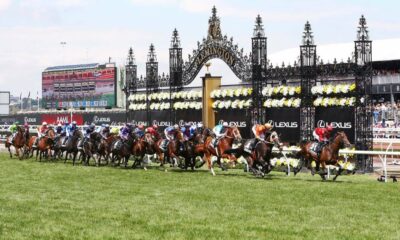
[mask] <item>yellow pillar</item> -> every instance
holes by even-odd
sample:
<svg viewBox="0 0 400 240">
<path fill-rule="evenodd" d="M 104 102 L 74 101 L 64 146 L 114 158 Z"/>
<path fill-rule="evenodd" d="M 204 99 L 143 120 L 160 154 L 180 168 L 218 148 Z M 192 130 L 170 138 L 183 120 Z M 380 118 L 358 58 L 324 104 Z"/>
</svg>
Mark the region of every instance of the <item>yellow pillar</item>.
<svg viewBox="0 0 400 240">
<path fill-rule="evenodd" d="M 215 125 L 215 118 L 214 111 L 212 107 L 212 102 L 213 102 L 210 96 L 210 94 L 213 90 L 218 89 L 220 88 L 221 82 L 221 76 L 211 76 L 211 74 L 207 73 L 203 78 L 202 76 L 203 91 L 203 95 L 202 93 L 203 99 L 202 120 L 203 123 L 205 127 L 213 128 Z"/>
</svg>

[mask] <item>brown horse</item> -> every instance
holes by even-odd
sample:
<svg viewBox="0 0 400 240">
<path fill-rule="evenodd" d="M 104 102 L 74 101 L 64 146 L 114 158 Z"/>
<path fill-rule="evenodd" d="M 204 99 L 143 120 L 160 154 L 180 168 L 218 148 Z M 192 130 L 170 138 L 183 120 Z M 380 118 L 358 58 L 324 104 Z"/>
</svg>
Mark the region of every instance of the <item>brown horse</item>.
<svg viewBox="0 0 400 240">
<path fill-rule="evenodd" d="M 335 165 L 339 167 L 339 170 L 333 179 L 334 181 L 341 174 L 343 170 L 338 163 L 339 150 L 350 146 L 350 143 L 345 133 L 341 131 L 336 133 L 331 142 L 323 147 L 320 154 L 319 158 L 314 152 L 310 150 L 314 142 L 310 141 L 306 142 L 302 142 L 300 145 L 301 149 L 297 156 L 302 156 L 307 162 L 311 162 L 313 159 L 316 163 L 316 170 L 319 171 L 320 164 L 322 168 L 322 172 L 318 172 L 323 180 L 326 180 L 326 165 Z"/>
<path fill-rule="evenodd" d="M 234 143 L 237 142 L 241 142 L 242 138 L 239 129 L 236 127 L 229 127 L 226 132 L 225 134 L 219 141 L 216 148 L 213 147 L 212 144 L 213 137 L 210 136 L 206 138 L 204 145 L 204 157 L 209 169 L 214 176 L 216 174 L 215 173 L 213 169 L 212 162 L 211 160 L 212 156 L 216 156 L 221 167 L 222 167 L 221 159 L 226 158 L 232 161 L 236 161 L 236 158 L 230 154 L 226 154 L 225 151 L 231 149 L 232 149 Z"/>
<path fill-rule="evenodd" d="M 43 155 L 45 155 L 47 159 L 47 157 L 51 157 L 51 148 L 54 143 L 54 139 L 56 134 L 53 128 L 49 128 L 46 133 L 46 135 L 40 138 L 38 144 L 37 143 L 37 148 L 36 161 L 39 154 L 39 161 L 41 161 Z"/>
<path fill-rule="evenodd" d="M 254 150 L 248 155 L 246 151 L 244 155 L 249 167 L 249 169 L 254 175 L 263 177 L 272 170 L 272 167 L 270 161 L 272 154 L 272 150 L 275 145 L 281 150 L 281 145 L 278 134 L 274 131 L 269 135 L 268 139 L 259 141 L 256 145 Z"/>
<path fill-rule="evenodd" d="M 11 147 L 12 146 L 14 146 L 16 152 L 15 155 L 16 156 L 21 160 L 23 158 L 25 150 L 26 139 L 24 131 L 20 126 L 17 126 L 17 132 L 13 140 L 11 135 L 7 140 L 5 144 L 5 146 L 8 150 L 10 154 L 10 158 L 12 158 Z M 20 155 L 20 150 L 22 150 L 22 151 Z"/>
</svg>

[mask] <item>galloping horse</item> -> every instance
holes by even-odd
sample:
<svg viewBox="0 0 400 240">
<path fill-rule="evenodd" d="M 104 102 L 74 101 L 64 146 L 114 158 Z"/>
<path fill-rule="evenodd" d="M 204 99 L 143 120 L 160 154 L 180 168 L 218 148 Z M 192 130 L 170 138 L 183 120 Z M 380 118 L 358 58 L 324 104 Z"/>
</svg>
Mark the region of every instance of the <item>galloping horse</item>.
<svg viewBox="0 0 400 240">
<path fill-rule="evenodd" d="M 72 153 L 73 157 L 72 162 L 73 160 L 73 165 L 75 165 L 76 156 L 77 156 L 79 150 L 78 148 L 78 144 L 79 140 L 83 137 L 82 134 L 82 132 L 77 129 L 73 132 L 72 136 L 69 136 L 67 141 L 66 144 L 65 150 L 66 152 L 64 162 L 65 164 L 67 160 L 69 154 Z"/>
<path fill-rule="evenodd" d="M 21 160 L 23 157 L 25 150 L 24 152 L 24 148 L 26 143 L 26 139 L 23 128 L 22 129 L 19 125 L 17 128 L 17 132 L 11 144 L 10 142 L 11 137 L 12 139 L 12 136 L 8 137 L 10 138 L 9 140 L 8 138 L 5 144 L 5 146 L 8 150 L 10 154 L 10 158 L 12 158 L 11 147 L 13 145 L 16 151 L 15 155 Z M 22 151 L 21 156 L 19 150 L 22 149 Z"/>
<path fill-rule="evenodd" d="M 270 161 L 272 153 L 273 146 L 277 146 L 281 149 L 281 145 L 278 134 L 274 130 L 266 140 L 259 140 L 251 154 L 244 151 L 243 154 L 244 158 L 246 159 L 248 163 L 249 169 L 254 175 L 263 177 L 272 170 L 272 167 Z M 257 167 L 260 166 L 261 170 Z"/>
<path fill-rule="evenodd" d="M 319 158 L 314 152 L 309 150 L 314 142 L 311 141 L 303 142 L 300 145 L 301 150 L 298 154 L 299 156 L 303 156 L 305 160 L 310 161 L 315 160 L 316 164 L 316 170 L 319 171 L 320 164 L 321 164 L 323 172 L 319 172 L 319 174 L 323 180 L 326 180 L 325 174 L 326 165 L 335 165 L 339 167 L 339 170 L 333 179 L 334 181 L 341 174 L 343 170 L 338 164 L 338 156 L 339 150 L 350 146 L 350 143 L 345 133 L 341 131 L 338 131 L 331 142 L 323 147 Z"/>
<path fill-rule="evenodd" d="M 93 158 L 96 166 L 99 166 L 99 160 L 94 158 L 94 153 L 95 155 L 98 151 L 99 146 L 102 138 L 100 134 L 96 132 L 92 132 L 90 135 L 89 140 L 88 138 L 85 142 L 84 140 L 83 147 L 82 161 L 86 166 L 87 164 L 88 167 L 90 158 Z"/>
<path fill-rule="evenodd" d="M 51 151 L 50 150 L 52 146 L 54 143 L 55 132 L 53 128 L 49 128 L 46 133 L 46 135 L 39 139 L 37 146 L 36 161 L 39 154 L 39 160 L 40 162 L 44 153 L 45 153 L 49 156 L 51 155 Z"/>
<path fill-rule="evenodd" d="M 230 160 L 236 160 L 236 158 L 229 154 L 226 154 L 225 151 L 232 148 L 232 147 L 235 142 L 241 142 L 242 138 L 239 129 L 236 127 L 229 127 L 226 132 L 224 136 L 219 141 L 216 148 L 215 149 L 212 145 L 212 140 L 214 139 L 210 136 L 207 137 L 204 144 L 204 157 L 208 165 L 208 167 L 212 174 L 215 175 L 215 173 L 213 169 L 211 158 L 212 156 L 216 156 L 220 165 L 221 168 L 223 168 L 221 161 L 221 158 L 227 158 Z"/>
</svg>

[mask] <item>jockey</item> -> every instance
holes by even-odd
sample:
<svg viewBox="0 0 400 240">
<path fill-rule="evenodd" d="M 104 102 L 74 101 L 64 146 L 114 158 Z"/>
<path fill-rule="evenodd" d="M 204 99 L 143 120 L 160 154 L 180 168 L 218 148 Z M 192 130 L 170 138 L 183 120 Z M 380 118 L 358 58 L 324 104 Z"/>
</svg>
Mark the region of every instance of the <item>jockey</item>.
<svg viewBox="0 0 400 240">
<path fill-rule="evenodd" d="M 37 130 L 38 136 L 39 138 L 43 137 L 46 133 L 48 129 L 48 127 L 47 122 L 43 122 L 41 128 L 40 126 Z"/>
<path fill-rule="evenodd" d="M 200 122 L 201 123 L 197 123 L 197 125 L 196 130 L 197 134 L 202 134 L 204 130 L 204 127 L 202 123 Z"/>
<path fill-rule="evenodd" d="M 164 134 L 166 138 L 163 142 L 161 146 L 161 150 L 162 149 L 166 150 L 166 148 L 168 144 L 170 141 L 175 139 L 177 132 L 178 134 L 179 129 L 179 125 L 177 124 L 173 125 L 175 126 L 170 126 L 164 129 Z"/>
<path fill-rule="evenodd" d="M 26 142 L 30 141 L 29 140 L 30 135 L 29 128 L 29 124 L 26 122 L 25 121 L 24 128 L 25 132 Z"/>
<path fill-rule="evenodd" d="M 92 134 L 95 130 L 96 126 L 94 123 L 91 123 L 88 127 L 85 132 L 85 138 L 88 139 L 90 138 L 91 132 Z"/>
<path fill-rule="evenodd" d="M 155 123 L 153 126 L 149 127 L 146 128 L 145 132 L 151 134 L 154 139 L 159 139 L 159 137 L 160 137 L 158 132 L 157 131 L 158 127 Z"/>
<path fill-rule="evenodd" d="M 313 132 L 313 136 L 318 143 L 318 144 L 315 150 L 318 155 L 319 155 L 321 150 L 322 150 L 323 146 L 327 144 L 329 140 L 331 134 L 333 130 L 333 128 L 330 124 L 323 128 L 316 128 Z"/>
<path fill-rule="evenodd" d="M 267 123 L 263 125 L 259 124 L 256 124 L 252 127 L 252 131 L 255 137 L 255 138 L 248 141 L 245 145 L 245 151 L 251 153 L 254 149 L 256 145 L 259 141 L 266 141 L 266 137 L 267 139 L 270 135 L 273 127 L 271 124 Z"/>
<path fill-rule="evenodd" d="M 110 126 L 107 124 L 106 123 L 102 129 L 101 128 L 100 135 L 105 139 L 107 139 L 110 134 Z"/>
<path fill-rule="evenodd" d="M 14 122 L 9 128 L 9 129 L 12 135 L 12 137 L 10 141 L 12 141 L 9 143 L 12 143 L 16 135 L 19 123 L 18 121 Z"/>
<path fill-rule="evenodd" d="M 222 126 L 221 124 L 218 125 L 213 128 L 213 132 L 215 133 L 216 137 L 214 140 L 213 144 L 215 148 L 217 146 L 219 139 L 220 139 L 225 136 L 226 131 L 229 127 L 229 124 L 227 122 L 223 122 Z"/>
<path fill-rule="evenodd" d="M 69 125 L 68 125 L 66 129 L 66 133 L 67 137 L 68 137 L 72 136 L 75 130 L 77 130 L 77 125 L 76 121 L 74 121 Z"/>
<path fill-rule="evenodd" d="M 190 131 L 190 126 L 188 125 L 184 125 L 186 126 L 181 127 L 181 129 L 180 129 L 183 135 L 185 141 L 189 140 L 191 136 Z"/>
<path fill-rule="evenodd" d="M 139 138 L 142 138 L 143 137 L 145 132 L 144 131 L 145 129 L 143 128 L 145 128 L 143 124 L 139 124 L 134 130 L 135 135 Z"/>
<path fill-rule="evenodd" d="M 57 135 L 61 135 L 63 132 L 63 127 L 61 123 L 58 123 L 57 128 L 56 126 L 55 131 Z"/>
<path fill-rule="evenodd" d="M 189 139 L 192 139 L 196 136 L 197 132 L 197 126 L 196 124 L 192 124 L 194 125 L 190 126 L 189 131 L 189 135 L 190 135 Z"/>
</svg>

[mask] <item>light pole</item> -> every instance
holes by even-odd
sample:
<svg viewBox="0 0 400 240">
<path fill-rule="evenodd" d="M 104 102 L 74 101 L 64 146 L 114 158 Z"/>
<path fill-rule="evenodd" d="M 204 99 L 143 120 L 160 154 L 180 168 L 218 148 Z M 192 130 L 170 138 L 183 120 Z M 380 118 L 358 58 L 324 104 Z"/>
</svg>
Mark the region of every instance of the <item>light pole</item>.
<svg viewBox="0 0 400 240">
<path fill-rule="evenodd" d="M 61 41 L 60 44 L 62 48 L 62 63 L 64 66 L 65 60 L 65 58 L 64 60 L 65 56 L 65 49 L 67 42 L 63 41 Z"/>
</svg>

